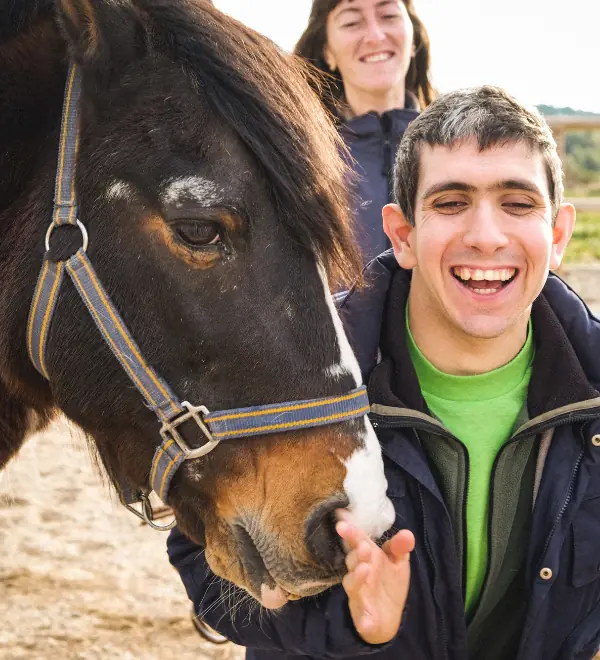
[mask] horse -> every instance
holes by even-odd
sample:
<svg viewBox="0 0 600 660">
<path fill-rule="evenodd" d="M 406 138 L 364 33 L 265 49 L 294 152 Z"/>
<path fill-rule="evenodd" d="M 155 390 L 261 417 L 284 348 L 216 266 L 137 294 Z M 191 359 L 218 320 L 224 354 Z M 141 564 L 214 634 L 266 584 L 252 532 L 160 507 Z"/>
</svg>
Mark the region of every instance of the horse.
<svg viewBox="0 0 600 660">
<path fill-rule="evenodd" d="M 309 86 L 300 66 L 266 39 L 218 11 L 206 0 L 9 0 L 0 21 L 0 469 L 15 455 L 28 435 L 45 427 L 58 410 L 84 431 L 107 476 L 120 492 L 130 489 L 142 496 L 147 519 L 147 496 L 157 469 L 165 480 L 175 461 L 166 447 L 175 447 L 180 458 L 163 495 L 183 533 L 203 546 L 214 574 L 238 585 L 264 604 L 313 595 L 341 581 L 345 556 L 334 529 L 336 509 L 345 507 L 374 539 L 392 525 L 393 510 L 387 497 L 381 450 L 367 416 L 361 374 L 329 292 L 334 279 L 353 276 L 359 263 L 352 239 L 343 162 L 336 133 Z M 95 310 L 75 277 L 54 281 L 48 308 L 41 306 L 50 271 L 79 257 L 107 305 Z M 136 354 L 151 385 L 170 391 L 186 424 L 163 419 L 161 446 L 154 405 L 129 362 Z M 220 418 L 249 420 L 255 425 L 221 441 L 214 436 L 215 411 L 234 411 Z M 68 156 L 65 109 L 78 83 L 76 156 Z M 125 358 L 100 331 L 110 315 L 131 351 Z M 55 192 L 71 166 L 73 193 L 65 208 Z M 356 396 L 362 403 L 347 414 L 330 412 Z M 67 208 L 68 225 L 49 221 Z M 41 332 L 40 364 L 33 345 Z"/>
</svg>

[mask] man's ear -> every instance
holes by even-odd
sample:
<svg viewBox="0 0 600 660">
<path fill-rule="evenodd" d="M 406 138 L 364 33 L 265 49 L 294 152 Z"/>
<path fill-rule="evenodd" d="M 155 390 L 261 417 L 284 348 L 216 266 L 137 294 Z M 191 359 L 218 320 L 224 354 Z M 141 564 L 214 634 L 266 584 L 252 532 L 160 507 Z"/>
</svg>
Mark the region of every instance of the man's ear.
<svg viewBox="0 0 600 660">
<path fill-rule="evenodd" d="M 552 231 L 553 235 L 552 247 L 550 261 L 550 269 L 555 270 L 560 266 L 567 246 L 574 230 L 576 218 L 576 212 L 573 204 L 562 204 L 557 214 Z"/>
<path fill-rule="evenodd" d="M 114 0 L 110 2 L 94 0 L 58 0 L 58 19 L 69 48 L 70 56 L 85 70 L 93 72 L 103 72 L 109 75 L 111 71 L 122 69 L 123 65 L 142 55 L 146 47 L 146 33 L 143 27 L 140 15 L 130 0 Z"/>
<path fill-rule="evenodd" d="M 413 269 L 417 264 L 416 256 L 413 244 L 415 236 L 415 228 L 406 218 L 400 208 L 397 204 L 388 204 L 382 209 L 384 230 L 391 242 L 395 256 L 400 266 L 405 269 Z"/>
</svg>

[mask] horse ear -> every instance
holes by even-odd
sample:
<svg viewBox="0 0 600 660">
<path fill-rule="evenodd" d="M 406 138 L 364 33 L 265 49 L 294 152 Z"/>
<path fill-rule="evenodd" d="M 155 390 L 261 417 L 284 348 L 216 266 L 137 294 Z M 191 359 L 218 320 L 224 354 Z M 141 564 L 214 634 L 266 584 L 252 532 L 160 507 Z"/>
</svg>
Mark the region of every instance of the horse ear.
<svg viewBox="0 0 600 660">
<path fill-rule="evenodd" d="M 69 46 L 70 56 L 84 68 L 113 69 L 128 61 L 140 56 L 145 45 L 145 33 L 140 17 L 130 0 L 58 0 L 58 18 Z"/>
</svg>

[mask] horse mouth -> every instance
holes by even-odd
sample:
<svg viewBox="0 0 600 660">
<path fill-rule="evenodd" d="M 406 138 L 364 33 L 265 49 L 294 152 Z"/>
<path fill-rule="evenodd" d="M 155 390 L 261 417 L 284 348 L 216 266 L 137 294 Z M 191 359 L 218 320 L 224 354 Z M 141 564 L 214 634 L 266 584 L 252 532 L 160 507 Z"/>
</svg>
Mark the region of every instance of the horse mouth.
<svg viewBox="0 0 600 660">
<path fill-rule="evenodd" d="M 340 582 L 341 576 L 333 576 L 322 580 L 316 579 L 300 579 L 292 586 L 292 580 L 282 580 L 275 577 L 267 566 L 251 535 L 240 523 L 234 526 L 234 536 L 238 544 L 239 556 L 246 578 L 245 588 L 267 609 L 278 609 L 282 607 L 289 601 L 299 600 L 303 598 L 316 595 Z"/>
<path fill-rule="evenodd" d="M 259 602 L 267 609 L 278 609 L 282 607 L 289 601 L 293 601 L 312 596 L 315 596 L 329 588 L 339 583 L 341 581 L 336 579 L 327 582 L 313 583 L 306 587 L 296 588 L 298 591 L 302 591 L 302 595 L 288 591 L 277 583 L 273 589 L 263 583 L 261 586 Z"/>
</svg>

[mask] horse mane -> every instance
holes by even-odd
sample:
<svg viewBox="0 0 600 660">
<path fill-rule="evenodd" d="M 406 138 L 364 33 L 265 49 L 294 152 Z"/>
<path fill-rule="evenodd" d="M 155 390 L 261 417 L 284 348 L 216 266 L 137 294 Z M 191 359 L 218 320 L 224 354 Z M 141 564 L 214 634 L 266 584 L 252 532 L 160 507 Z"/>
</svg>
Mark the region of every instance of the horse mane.
<svg viewBox="0 0 600 660">
<path fill-rule="evenodd" d="M 1 44 L 13 38 L 27 29 L 31 24 L 50 16 L 54 13 L 55 4 L 54 0 L 4 0 L 2 11 L 0 11 L 0 44 Z"/>
<path fill-rule="evenodd" d="M 358 277 L 360 262 L 352 236 L 345 165 L 339 155 L 343 147 L 337 132 L 308 83 L 300 60 L 281 52 L 271 41 L 216 9 L 209 0 L 134 0 L 136 4 L 150 20 L 155 44 L 183 66 L 195 85 L 203 91 L 213 107 L 234 130 L 254 155 L 270 183 L 279 217 L 291 236 L 303 246 L 316 251 L 330 275 L 347 281 Z"/>
</svg>

